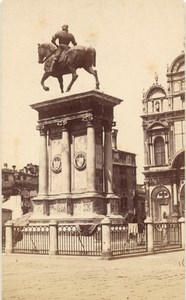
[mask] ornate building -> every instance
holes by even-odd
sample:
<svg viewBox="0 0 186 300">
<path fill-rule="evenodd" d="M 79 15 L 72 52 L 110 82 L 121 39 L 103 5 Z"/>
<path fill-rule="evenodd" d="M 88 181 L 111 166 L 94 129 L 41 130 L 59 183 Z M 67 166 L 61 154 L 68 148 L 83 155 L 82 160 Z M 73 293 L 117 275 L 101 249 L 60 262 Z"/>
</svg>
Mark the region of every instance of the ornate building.
<svg viewBox="0 0 186 300">
<path fill-rule="evenodd" d="M 113 191 L 119 198 L 120 196 L 121 202 L 120 213 L 124 216 L 128 215 L 130 213 L 134 214 L 134 195 L 136 195 L 136 154 L 130 152 L 122 151 L 117 149 L 117 132 L 118 132 L 115 128 L 112 132 L 112 149 L 113 171 Z"/>
<path fill-rule="evenodd" d="M 184 153 L 184 148 L 185 118 L 184 114 L 185 94 L 185 74 L 184 70 L 185 64 L 185 56 L 183 52 L 172 62 L 171 67 L 167 66 L 167 89 L 158 83 L 158 75 L 155 76 L 155 82 L 143 95 L 143 115 L 141 116 L 143 120 L 144 144 L 144 151 L 145 161 L 144 170 L 146 190 L 146 211 L 148 216 L 152 217 L 153 221 L 162 221 L 166 219 L 175 220 L 180 216 L 184 216 L 185 206 L 185 196 Z"/>
<path fill-rule="evenodd" d="M 25 214 L 32 211 L 32 203 L 31 199 L 37 195 L 38 189 L 38 183 L 39 167 L 36 165 L 31 164 L 33 163 L 28 164 L 24 168 L 20 170 L 16 170 L 16 166 L 14 165 L 10 169 L 6 163 L 2 169 L 2 196 L 3 208 L 11 208 L 13 211 L 13 218 L 16 210 L 17 211 L 16 215 L 20 215 Z"/>
</svg>

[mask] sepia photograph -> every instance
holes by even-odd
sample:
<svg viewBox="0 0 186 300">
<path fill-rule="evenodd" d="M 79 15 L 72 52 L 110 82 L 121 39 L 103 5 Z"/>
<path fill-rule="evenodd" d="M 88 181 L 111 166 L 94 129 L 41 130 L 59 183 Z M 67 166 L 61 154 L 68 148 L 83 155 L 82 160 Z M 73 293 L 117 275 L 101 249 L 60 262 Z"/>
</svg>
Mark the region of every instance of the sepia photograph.
<svg viewBox="0 0 186 300">
<path fill-rule="evenodd" d="M 1 296 L 3 300 L 32 300 L 36 297 L 42 300 L 118 300 L 185 300 L 185 99 L 185 0 L 78 0 L 3 0 L 1 4 L 1 200 L 1 237 L 2 287 Z"/>
</svg>

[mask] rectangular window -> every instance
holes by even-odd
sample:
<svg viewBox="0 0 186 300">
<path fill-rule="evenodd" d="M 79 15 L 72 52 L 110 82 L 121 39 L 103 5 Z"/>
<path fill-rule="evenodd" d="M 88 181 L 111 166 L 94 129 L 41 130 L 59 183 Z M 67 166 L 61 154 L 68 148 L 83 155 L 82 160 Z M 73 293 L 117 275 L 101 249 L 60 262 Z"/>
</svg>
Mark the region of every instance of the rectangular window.
<svg viewBox="0 0 186 300">
<path fill-rule="evenodd" d="M 175 141 L 175 150 L 176 152 L 183 148 L 184 148 L 184 141 L 185 125 L 185 121 L 178 121 L 174 123 L 174 127 Z"/>
</svg>

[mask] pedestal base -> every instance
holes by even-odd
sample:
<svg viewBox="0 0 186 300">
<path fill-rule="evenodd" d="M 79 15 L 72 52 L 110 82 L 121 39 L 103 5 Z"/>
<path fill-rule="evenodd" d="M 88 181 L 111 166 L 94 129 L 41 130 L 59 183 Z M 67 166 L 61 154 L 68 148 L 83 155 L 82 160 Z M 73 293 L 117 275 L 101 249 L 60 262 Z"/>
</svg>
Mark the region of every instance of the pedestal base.
<svg viewBox="0 0 186 300">
<path fill-rule="evenodd" d="M 39 224 L 48 225 L 51 220 L 55 220 L 56 221 L 60 224 L 100 224 L 102 220 L 103 220 L 105 216 L 103 215 L 95 215 L 83 217 L 77 217 L 71 216 L 71 217 L 67 215 L 61 218 L 58 216 L 53 216 L 43 217 L 32 215 L 29 220 L 29 224 L 32 225 Z"/>
<path fill-rule="evenodd" d="M 103 218 L 108 214 L 113 223 L 123 223 L 124 218 L 119 214 L 119 206 L 120 202 L 118 197 L 105 197 L 99 194 L 94 193 L 84 193 L 84 194 L 57 195 L 42 197 L 40 196 L 33 199 L 33 204 L 34 210 L 30 218 L 30 223 L 47 223 L 53 220 L 62 223 L 100 223 Z M 109 211 L 107 210 L 109 205 Z"/>
</svg>

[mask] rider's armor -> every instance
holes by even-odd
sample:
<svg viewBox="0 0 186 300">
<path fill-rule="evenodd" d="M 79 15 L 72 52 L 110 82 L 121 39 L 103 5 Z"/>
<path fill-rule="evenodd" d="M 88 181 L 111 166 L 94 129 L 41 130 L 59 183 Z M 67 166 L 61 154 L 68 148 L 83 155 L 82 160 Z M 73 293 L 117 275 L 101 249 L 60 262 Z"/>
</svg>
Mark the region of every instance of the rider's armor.
<svg viewBox="0 0 186 300">
<path fill-rule="evenodd" d="M 66 30 L 62 30 L 62 31 L 57 32 L 52 38 L 51 42 L 56 45 L 55 41 L 58 39 L 59 43 L 57 50 L 56 50 L 54 58 L 51 65 L 50 72 L 54 70 L 54 68 L 60 57 L 61 57 L 61 60 L 63 60 L 63 56 L 70 47 L 68 46 L 70 43 L 71 42 L 74 46 L 77 45 L 77 44 L 73 35 Z"/>
</svg>

